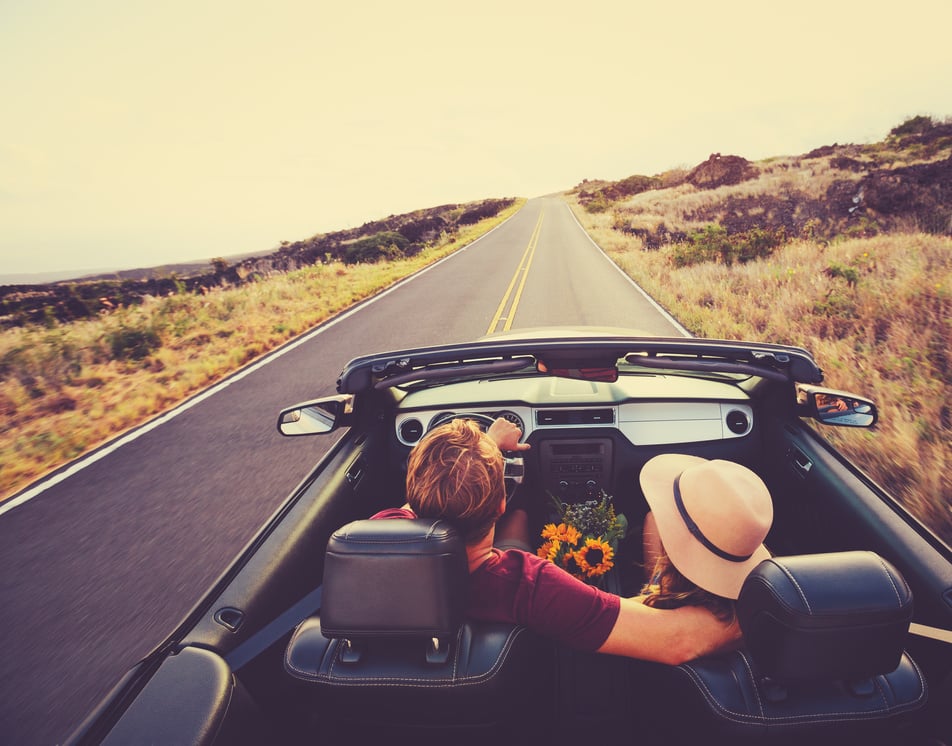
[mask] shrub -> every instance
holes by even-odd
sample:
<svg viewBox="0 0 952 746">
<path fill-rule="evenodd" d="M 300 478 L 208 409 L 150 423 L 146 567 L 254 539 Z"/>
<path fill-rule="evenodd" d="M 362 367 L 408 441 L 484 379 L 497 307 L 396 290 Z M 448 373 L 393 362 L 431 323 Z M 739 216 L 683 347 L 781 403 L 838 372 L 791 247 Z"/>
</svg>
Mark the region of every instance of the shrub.
<svg viewBox="0 0 952 746">
<path fill-rule="evenodd" d="M 423 241 L 430 241 L 436 239 L 446 227 L 446 221 L 438 216 L 428 216 L 417 220 L 410 221 L 399 228 L 399 233 L 405 237 L 410 243 L 417 243 Z"/>
<path fill-rule="evenodd" d="M 835 262 L 829 265 L 825 271 L 828 276 L 832 278 L 841 278 L 846 280 L 848 286 L 852 287 L 856 285 L 859 279 L 859 273 L 856 267 L 847 267 Z"/>
<path fill-rule="evenodd" d="M 346 249 L 344 259 L 347 264 L 354 264 L 362 262 L 373 263 L 382 258 L 392 259 L 401 257 L 404 248 L 410 243 L 405 236 L 397 232 L 383 231 L 356 241 Z"/>
<path fill-rule="evenodd" d="M 108 333 L 106 337 L 113 358 L 117 360 L 140 360 L 146 357 L 161 346 L 161 341 L 158 335 L 153 329 L 146 327 L 129 327 L 122 323 L 119 328 Z"/>
<path fill-rule="evenodd" d="M 673 255 L 675 266 L 680 267 L 701 263 L 721 260 L 727 264 L 731 263 L 732 246 L 725 227 L 715 224 L 711 224 L 689 235 L 689 243 L 676 246 Z"/>
<path fill-rule="evenodd" d="M 764 259 L 770 256 L 776 248 L 784 244 L 786 240 L 786 233 L 783 227 L 775 229 L 754 228 L 730 238 L 733 248 L 733 256 L 737 261 L 744 263 L 758 259 Z"/>
<path fill-rule="evenodd" d="M 602 193 L 597 193 L 594 197 L 585 203 L 584 207 L 587 212 L 594 214 L 604 212 L 611 206 L 610 200 Z"/>
<path fill-rule="evenodd" d="M 918 115 L 909 118 L 899 125 L 895 127 L 890 131 L 890 135 L 897 137 L 912 135 L 923 134 L 933 129 L 937 125 L 931 117 L 923 115 Z"/>
<path fill-rule="evenodd" d="M 671 256 L 677 268 L 707 262 L 718 262 L 730 266 L 735 262 L 744 263 L 769 257 L 776 248 L 784 244 L 786 240 L 786 234 L 783 226 L 776 229 L 760 228 L 753 228 L 744 232 L 730 235 L 722 225 L 712 224 L 688 235 L 689 242 L 676 245 Z"/>
</svg>

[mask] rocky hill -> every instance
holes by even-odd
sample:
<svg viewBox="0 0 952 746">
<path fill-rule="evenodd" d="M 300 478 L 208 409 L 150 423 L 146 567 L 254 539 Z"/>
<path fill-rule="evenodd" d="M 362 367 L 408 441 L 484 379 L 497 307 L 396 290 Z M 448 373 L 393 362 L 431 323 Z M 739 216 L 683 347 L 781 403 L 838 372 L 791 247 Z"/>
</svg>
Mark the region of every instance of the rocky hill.
<svg viewBox="0 0 952 746">
<path fill-rule="evenodd" d="M 700 227 L 715 225 L 730 237 L 757 234 L 779 242 L 798 237 L 826 240 L 839 236 L 870 236 L 904 229 L 947 235 L 952 233 L 952 122 L 938 123 L 927 117 L 915 117 L 893 129 L 884 142 L 866 145 L 834 144 L 798 156 L 753 163 L 739 156 L 715 154 L 689 171 L 671 172 L 654 177 L 634 176 L 615 182 L 584 182 L 575 188 L 580 203 L 590 212 L 612 212 L 616 230 L 639 236 L 648 250 L 666 244 L 687 242 Z M 632 197 L 649 191 L 681 187 L 713 194 L 709 199 L 694 199 L 691 208 L 664 221 L 647 215 L 644 207 L 633 203 Z M 724 189 L 749 182 L 750 189 Z M 795 173 L 801 174 L 799 183 L 788 176 Z M 770 180 L 779 174 L 788 178 Z"/>
<path fill-rule="evenodd" d="M 513 198 L 437 206 L 366 223 L 357 228 L 313 236 L 307 239 L 285 243 L 276 251 L 262 255 L 253 255 L 231 262 L 217 257 L 208 262 L 129 271 L 79 280 L 33 285 L 0 285 L 0 327 L 6 328 L 31 323 L 65 322 L 89 317 L 119 306 L 139 303 L 147 296 L 160 296 L 180 292 L 198 292 L 223 285 L 236 286 L 321 262 L 340 261 L 347 263 L 372 262 L 382 258 L 413 255 L 428 243 L 438 240 L 442 234 L 453 235 L 462 227 L 492 216 L 514 203 Z"/>
</svg>

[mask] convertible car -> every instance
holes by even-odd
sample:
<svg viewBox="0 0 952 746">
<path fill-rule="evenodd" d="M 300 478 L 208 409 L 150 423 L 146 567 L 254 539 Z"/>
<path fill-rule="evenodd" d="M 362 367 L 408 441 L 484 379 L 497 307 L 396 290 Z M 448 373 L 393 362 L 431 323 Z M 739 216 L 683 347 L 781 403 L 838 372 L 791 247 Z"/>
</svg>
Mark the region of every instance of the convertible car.
<svg viewBox="0 0 952 746">
<path fill-rule="evenodd" d="M 644 337 L 625 330 L 545 329 L 355 358 L 340 373 L 336 396 L 297 404 L 278 413 L 277 428 L 288 437 L 335 433 L 336 442 L 174 633 L 125 677 L 70 738 L 73 744 L 605 743 L 612 744 L 741 743 L 879 743 L 921 746 L 952 743 L 952 550 L 821 437 L 823 426 L 875 427 L 878 408 L 864 396 L 822 387 L 823 373 L 811 353 L 798 347 L 719 340 Z M 739 649 L 675 666 L 581 652 L 517 626 L 464 618 L 467 571 L 462 540 L 450 524 L 422 519 L 367 520 L 373 513 L 404 504 L 407 455 L 430 428 L 453 418 L 469 418 L 486 427 L 498 416 L 516 422 L 532 449 L 506 454 L 509 500 L 527 508 L 535 531 L 553 519 L 553 508 L 610 500 L 617 515 L 625 515 L 629 530 L 619 539 L 613 568 L 599 579 L 609 591 L 635 596 L 644 581 L 639 528 L 647 509 L 637 475 L 655 454 L 676 453 L 741 462 L 761 475 L 774 499 L 774 523 L 766 543 L 772 554 L 750 574 L 736 606 L 743 636 Z"/>
</svg>

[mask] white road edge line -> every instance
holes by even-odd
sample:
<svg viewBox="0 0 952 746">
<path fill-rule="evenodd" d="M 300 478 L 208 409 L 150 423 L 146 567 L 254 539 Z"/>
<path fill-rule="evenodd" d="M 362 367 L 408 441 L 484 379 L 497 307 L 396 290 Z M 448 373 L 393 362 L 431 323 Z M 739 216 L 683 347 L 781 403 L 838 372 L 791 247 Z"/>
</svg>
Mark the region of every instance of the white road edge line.
<svg viewBox="0 0 952 746">
<path fill-rule="evenodd" d="M 952 631 L 942 628 L 933 627 L 916 623 L 911 623 L 909 627 L 909 633 L 915 635 L 947 643 L 952 644 Z"/>
<path fill-rule="evenodd" d="M 321 323 L 315 328 L 299 337 L 286 343 L 257 361 L 235 372 L 220 382 L 188 399 L 182 403 L 138 427 L 113 442 L 108 442 L 97 450 L 72 462 L 61 471 L 42 478 L 32 486 L 0 503 L 0 516 L 25 503 L 138 438 L 173 419 L 235 382 L 240 380 L 355 314 L 364 307 L 373 303 L 441 264 L 467 250 L 500 228 L 521 212 L 522 207 L 507 219 L 470 243 L 437 261 L 400 280 L 382 292 L 359 302 L 345 311 Z"/>
<path fill-rule="evenodd" d="M 685 337 L 691 338 L 694 336 L 668 312 L 653 299 L 649 294 L 618 266 L 594 240 L 587 232 L 581 224 L 569 205 L 563 202 L 570 215 L 587 239 L 624 278 L 628 280 L 637 291 L 670 323 Z"/>
</svg>

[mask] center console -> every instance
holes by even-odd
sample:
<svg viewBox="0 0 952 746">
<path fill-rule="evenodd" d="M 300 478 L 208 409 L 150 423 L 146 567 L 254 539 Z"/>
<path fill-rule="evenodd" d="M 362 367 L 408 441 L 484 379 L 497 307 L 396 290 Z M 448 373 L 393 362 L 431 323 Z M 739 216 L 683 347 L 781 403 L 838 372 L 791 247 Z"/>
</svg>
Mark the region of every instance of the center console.
<svg viewBox="0 0 952 746">
<path fill-rule="evenodd" d="M 544 489 L 564 502 L 573 503 L 596 499 L 602 489 L 610 493 L 611 486 L 613 441 L 608 438 L 548 439 L 538 443 L 539 462 Z"/>
</svg>

